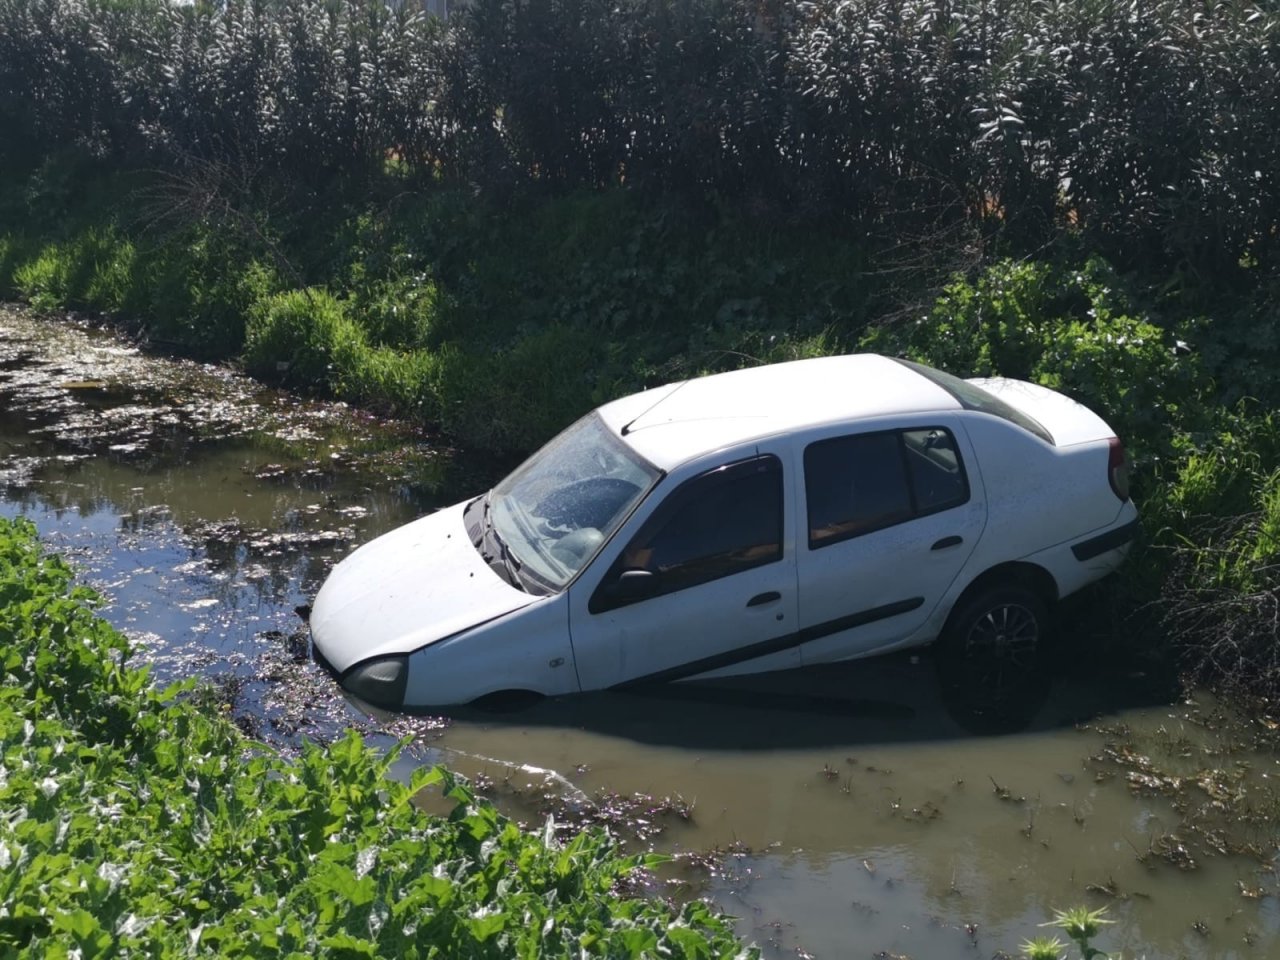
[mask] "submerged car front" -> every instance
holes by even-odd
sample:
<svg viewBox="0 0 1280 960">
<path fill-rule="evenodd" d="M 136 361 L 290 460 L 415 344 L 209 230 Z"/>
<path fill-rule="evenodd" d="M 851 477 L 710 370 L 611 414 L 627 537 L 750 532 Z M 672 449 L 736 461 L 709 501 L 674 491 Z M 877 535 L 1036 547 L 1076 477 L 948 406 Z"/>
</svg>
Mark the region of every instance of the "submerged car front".
<svg viewBox="0 0 1280 960">
<path fill-rule="evenodd" d="M 371 704 L 392 709 L 415 709 L 467 702 L 489 694 L 515 691 L 554 695 L 578 690 L 564 591 L 660 477 L 660 473 L 632 451 L 592 413 L 564 431 L 486 495 L 424 517 L 370 542 L 337 565 L 316 597 L 309 623 L 317 656 L 335 674 L 348 692 Z"/>
</svg>

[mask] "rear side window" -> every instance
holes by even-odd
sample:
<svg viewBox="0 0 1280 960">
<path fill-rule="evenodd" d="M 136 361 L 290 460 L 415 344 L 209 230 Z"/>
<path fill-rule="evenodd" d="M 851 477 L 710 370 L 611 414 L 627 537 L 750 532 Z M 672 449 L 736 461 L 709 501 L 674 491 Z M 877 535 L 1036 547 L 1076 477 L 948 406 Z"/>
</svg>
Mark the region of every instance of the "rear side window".
<svg viewBox="0 0 1280 960">
<path fill-rule="evenodd" d="M 923 515 L 940 511 L 965 503 L 968 499 L 967 481 L 953 437 L 949 431 L 939 428 L 902 431 L 902 436 L 915 504 L 916 515 Z"/>
<path fill-rule="evenodd" d="M 654 587 L 643 599 L 672 593 L 780 560 L 783 554 L 783 486 L 781 461 L 771 455 L 722 467 L 696 478 L 676 490 L 632 539 L 601 584 L 606 587 L 627 570 L 645 570 L 655 575 Z M 592 599 L 592 612 L 622 605 L 603 594 Z"/>
<path fill-rule="evenodd" d="M 804 453 L 805 483 L 810 549 L 815 549 L 963 504 L 969 499 L 967 481 L 953 435 L 945 428 L 922 428 L 838 437 L 809 444 Z"/>
</svg>

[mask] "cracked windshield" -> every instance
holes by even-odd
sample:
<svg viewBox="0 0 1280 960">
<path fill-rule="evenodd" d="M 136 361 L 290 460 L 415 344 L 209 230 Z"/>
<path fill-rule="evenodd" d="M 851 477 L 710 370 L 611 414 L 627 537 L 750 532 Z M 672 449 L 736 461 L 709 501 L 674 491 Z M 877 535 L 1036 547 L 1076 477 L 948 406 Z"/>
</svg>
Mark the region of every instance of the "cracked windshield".
<svg viewBox="0 0 1280 960">
<path fill-rule="evenodd" d="M 869 2 L 644 4 L 301 0 L 275 4 L 0 0 L 0 955 L 753 958 L 1251 960 L 1280 956 L 1280 347 L 1274 301 L 1280 286 L 1280 140 L 1280 16 L 1269 4 Z"/>
</svg>

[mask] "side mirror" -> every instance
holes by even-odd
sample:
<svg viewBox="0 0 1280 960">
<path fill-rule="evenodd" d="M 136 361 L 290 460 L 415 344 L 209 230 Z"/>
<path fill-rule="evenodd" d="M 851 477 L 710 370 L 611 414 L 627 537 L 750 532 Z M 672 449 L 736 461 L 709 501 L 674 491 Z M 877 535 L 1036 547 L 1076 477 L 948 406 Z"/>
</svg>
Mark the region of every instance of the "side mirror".
<svg viewBox="0 0 1280 960">
<path fill-rule="evenodd" d="M 658 577 L 653 571 L 642 569 L 629 569 L 623 571 L 614 583 L 609 591 L 613 599 L 625 602 L 638 601 L 651 596 L 656 592 L 658 584 Z"/>
<path fill-rule="evenodd" d="M 658 574 L 648 569 L 625 569 L 620 573 L 603 579 L 589 601 L 588 610 L 594 614 L 601 613 L 644 600 L 658 593 L 660 578 Z"/>
</svg>

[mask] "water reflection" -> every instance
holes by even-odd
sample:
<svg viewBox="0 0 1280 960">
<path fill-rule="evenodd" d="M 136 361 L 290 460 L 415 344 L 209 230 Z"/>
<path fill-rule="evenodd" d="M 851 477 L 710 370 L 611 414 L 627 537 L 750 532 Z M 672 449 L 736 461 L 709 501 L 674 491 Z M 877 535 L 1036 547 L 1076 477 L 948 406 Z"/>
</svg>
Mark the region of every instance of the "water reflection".
<svg viewBox="0 0 1280 960">
<path fill-rule="evenodd" d="M 406 429 L 379 425 L 340 406 L 300 402 L 221 369 L 151 357 L 102 333 L 0 312 L 0 513 L 32 517 L 55 549 L 66 552 L 111 601 L 105 613 L 143 644 L 161 682 L 197 674 L 215 679 L 225 709 L 248 729 L 289 745 L 302 733 L 327 739 L 349 723 L 371 725 L 347 708 L 328 678 L 297 657 L 295 607 L 307 602 L 337 557 L 356 543 L 432 509 L 446 484 L 449 460 Z"/>
</svg>

